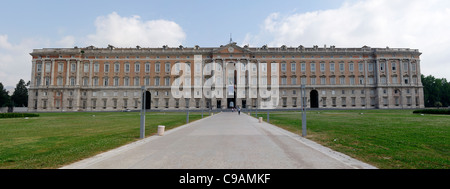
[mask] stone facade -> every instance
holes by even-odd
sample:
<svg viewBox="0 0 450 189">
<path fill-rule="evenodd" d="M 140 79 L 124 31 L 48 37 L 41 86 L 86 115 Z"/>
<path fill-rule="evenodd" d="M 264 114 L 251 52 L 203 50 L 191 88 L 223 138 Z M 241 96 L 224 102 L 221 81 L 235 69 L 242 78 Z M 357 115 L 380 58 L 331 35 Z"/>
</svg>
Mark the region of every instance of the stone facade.
<svg viewBox="0 0 450 189">
<path fill-rule="evenodd" d="M 32 59 L 31 86 L 29 90 L 29 111 L 97 111 L 140 110 L 142 95 L 141 85 L 146 91 L 146 108 L 154 110 L 201 109 L 224 109 L 236 106 L 243 108 L 267 108 L 265 103 L 271 98 L 276 97 L 275 109 L 291 109 L 300 107 L 300 84 L 306 85 L 306 108 L 424 108 L 423 89 L 420 78 L 420 53 L 417 49 L 401 48 L 373 48 L 365 46 L 361 48 L 311 47 L 269 47 L 265 45 L 261 47 L 241 47 L 233 43 L 218 47 L 206 48 L 197 46 L 188 48 L 184 46 L 155 48 L 118 48 L 111 46 L 104 48 L 98 48 L 91 46 L 84 48 L 52 48 L 36 49 L 31 53 Z M 190 97 L 177 97 L 171 88 L 176 81 L 179 86 L 180 73 L 174 75 L 172 70 L 180 70 L 184 74 L 188 73 L 189 79 L 184 81 L 192 83 L 192 87 L 189 89 Z M 214 75 L 216 83 L 213 88 L 204 86 Z M 272 86 L 272 90 L 260 90 L 260 84 Z M 210 95 L 222 92 L 220 97 Z M 279 83 L 274 91 L 274 83 Z M 267 97 L 266 93 L 272 93 L 271 97 Z M 218 65 L 210 68 L 211 63 Z M 189 68 L 178 68 L 185 65 Z M 224 82 L 217 82 L 218 78 Z"/>
</svg>

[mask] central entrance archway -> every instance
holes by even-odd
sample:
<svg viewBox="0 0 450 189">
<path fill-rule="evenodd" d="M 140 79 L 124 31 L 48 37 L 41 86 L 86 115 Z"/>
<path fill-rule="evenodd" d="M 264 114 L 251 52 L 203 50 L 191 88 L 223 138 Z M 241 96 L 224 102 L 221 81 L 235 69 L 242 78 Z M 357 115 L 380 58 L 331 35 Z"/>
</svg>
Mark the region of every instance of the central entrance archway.
<svg viewBox="0 0 450 189">
<path fill-rule="evenodd" d="M 319 102 L 318 91 L 316 90 L 312 90 L 310 93 L 310 107 L 313 108 L 319 108 Z"/>
</svg>

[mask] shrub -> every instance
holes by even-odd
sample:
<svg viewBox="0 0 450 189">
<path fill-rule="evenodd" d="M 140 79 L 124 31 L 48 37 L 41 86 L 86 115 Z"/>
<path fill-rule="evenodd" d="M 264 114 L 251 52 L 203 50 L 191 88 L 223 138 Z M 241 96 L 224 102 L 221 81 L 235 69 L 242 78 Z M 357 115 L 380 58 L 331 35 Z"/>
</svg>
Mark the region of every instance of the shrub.
<svg viewBox="0 0 450 189">
<path fill-rule="evenodd" d="M 39 114 L 27 113 L 0 113 L 0 118 L 13 118 L 28 117 L 39 117 Z"/>
<path fill-rule="evenodd" d="M 450 109 L 422 109 L 420 110 L 416 110 L 412 112 L 414 113 L 430 114 L 445 114 L 450 115 Z"/>
</svg>

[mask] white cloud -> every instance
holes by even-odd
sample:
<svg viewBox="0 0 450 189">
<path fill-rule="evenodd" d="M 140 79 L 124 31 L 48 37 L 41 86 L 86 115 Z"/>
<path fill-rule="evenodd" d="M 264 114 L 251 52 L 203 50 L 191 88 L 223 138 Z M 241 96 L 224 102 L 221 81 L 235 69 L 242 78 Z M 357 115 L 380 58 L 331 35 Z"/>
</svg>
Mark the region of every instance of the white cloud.
<svg viewBox="0 0 450 189">
<path fill-rule="evenodd" d="M 279 13 L 271 13 L 265 20 L 258 34 L 247 34 L 243 44 L 278 46 L 284 45 L 293 46 L 334 45 L 338 47 L 361 47 L 365 45 L 373 47 L 411 48 L 418 49 L 423 53 L 421 57 L 421 70 L 424 75 L 433 75 L 437 77 L 444 77 L 450 80 L 450 53 L 445 52 L 450 49 L 450 1 L 446 0 L 409 0 L 405 1 L 395 0 L 368 0 L 366 1 L 348 1 L 338 8 L 326 10 L 286 15 Z"/>
<path fill-rule="evenodd" d="M 156 20 L 144 21 L 138 16 L 126 17 L 122 17 L 115 12 L 114 12 L 106 16 L 101 16 L 96 19 L 95 23 L 96 29 L 96 33 L 87 36 L 88 42 L 95 46 L 105 47 L 109 44 L 118 47 L 134 47 L 138 45 L 144 47 L 161 47 L 162 45 L 177 46 L 182 44 L 186 37 L 186 35 L 180 26 L 175 22 L 164 20 Z"/>
<path fill-rule="evenodd" d="M 58 32 L 60 39 L 34 38 L 24 38 L 18 43 L 11 42 L 6 34 L 0 34 L 0 81 L 5 86 L 15 86 L 21 78 L 29 82 L 31 75 L 31 56 L 29 55 L 34 49 L 49 48 L 69 48 L 79 44 L 92 45 L 100 47 L 105 47 L 109 44 L 119 47 L 134 47 L 137 45 L 144 47 L 160 47 L 163 45 L 176 46 L 181 45 L 186 36 L 181 27 L 173 21 L 157 20 L 143 21 L 139 16 L 123 17 L 114 12 L 106 16 L 97 17 L 95 22 L 96 30 L 96 34 L 87 35 L 84 39 L 75 37 L 71 35 L 61 36 L 64 32 L 61 28 Z"/>
</svg>

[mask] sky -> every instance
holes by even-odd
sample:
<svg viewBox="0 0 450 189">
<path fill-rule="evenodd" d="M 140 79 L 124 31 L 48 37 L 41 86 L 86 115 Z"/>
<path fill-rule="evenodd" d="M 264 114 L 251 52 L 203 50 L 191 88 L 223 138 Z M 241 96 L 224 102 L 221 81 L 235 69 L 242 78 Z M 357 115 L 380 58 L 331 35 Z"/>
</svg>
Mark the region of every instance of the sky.
<svg viewBox="0 0 450 189">
<path fill-rule="evenodd" d="M 31 53 L 33 49 L 85 47 L 92 45 L 99 47 L 106 47 L 110 44 L 117 47 L 161 47 L 165 45 L 177 47 L 181 45 L 188 47 L 198 46 L 203 47 L 217 47 L 228 43 L 231 35 L 233 41 L 242 46 L 247 45 L 258 47 L 263 45 L 276 46 L 286 45 L 296 47 L 300 45 L 308 47 L 325 45 L 340 48 L 369 46 L 375 48 L 405 48 L 418 49 L 421 53 L 421 74 L 450 79 L 450 5 L 450 1 L 446 0 L 285 0 L 278 1 L 270 0 L 230 0 L 222 1 L 192 0 L 188 1 L 176 0 L 125 0 L 79 0 L 75 1 L 47 0 L 16 0 L 12 1 L 0 0 L 0 75 L 0 82 L 13 89 L 21 78 L 29 82 L 31 75 Z"/>
</svg>

